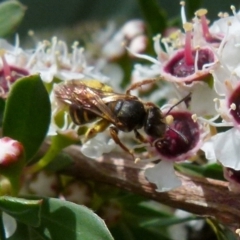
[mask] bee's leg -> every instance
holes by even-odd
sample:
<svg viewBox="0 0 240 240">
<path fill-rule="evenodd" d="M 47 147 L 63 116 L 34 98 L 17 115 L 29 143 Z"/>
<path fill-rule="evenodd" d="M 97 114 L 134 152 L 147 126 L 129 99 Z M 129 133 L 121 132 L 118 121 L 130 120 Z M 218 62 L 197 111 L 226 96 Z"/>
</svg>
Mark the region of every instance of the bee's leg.
<svg viewBox="0 0 240 240">
<path fill-rule="evenodd" d="M 104 119 L 102 119 L 98 121 L 93 127 L 89 128 L 85 134 L 85 138 L 83 142 L 85 142 L 94 137 L 99 133 L 104 131 L 109 125 L 109 122 Z"/>
<path fill-rule="evenodd" d="M 139 88 L 144 85 L 156 83 L 156 81 L 159 79 L 148 79 L 138 82 L 135 83 L 130 86 L 126 91 L 126 95 L 130 95 L 130 92 L 135 89 Z"/>
<path fill-rule="evenodd" d="M 148 143 L 149 141 L 141 134 L 135 129 L 134 131 L 135 135 L 135 136 L 140 142 L 144 143 Z"/>
<path fill-rule="evenodd" d="M 127 148 L 121 141 L 118 136 L 118 129 L 115 127 L 112 126 L 108 129 L 110 130 L 110 134 L 112 138 L 115 142 L 117 144 L 125 151 L 131 155 L 134 159 L 135 161 L 135 157 L 132 151 Z"/>
</svg>

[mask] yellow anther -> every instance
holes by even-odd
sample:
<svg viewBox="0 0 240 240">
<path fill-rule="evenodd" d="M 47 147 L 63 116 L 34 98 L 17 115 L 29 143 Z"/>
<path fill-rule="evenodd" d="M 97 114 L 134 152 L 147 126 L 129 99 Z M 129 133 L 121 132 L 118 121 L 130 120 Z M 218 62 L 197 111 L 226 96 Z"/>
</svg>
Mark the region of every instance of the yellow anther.
<svg viewBox="0 0 240 240">
<path fill-rule="evenodd" d="M 73 49 L 77 48 L 79 44 L 79 42 L 78 41 L 74 41 L 71 47 Z"/>
<path fill-rule="evenodd" d="M 153 37 L 153 41 L 159 40 L 161 38 L 161 34 L 157 34 L 157 35 Z"/>
<path fill-rule="evenodd" d="M 142 160 L 139 158 L 135 158 L 134 162 L 135 164 L 139 162 L 140 161 Z"/>
<path fill-rule="evenodd" d="M 224 82 L 226 87 L 229 91 L 233 91 L 233 87 L 230 81 L 229 80 L 225 80 L 225 82 Z"/>
<path fill-rule="evenodd" d="M 226 11 L 224 14 L 223 12 L 223 16 L 224 18 L 229 17 L 229 15 Z"/>
<path fill-rule="evenodd" d="M 233 102 L 230 106 L 231 110 L 236 110 L 236 104 L 234 103 Z"/>
<path fill-rule="evenodd" d="M 236 11 L 236 7 L 232 5 L 230 7 L 232 11 Z"/>
<path fill-rule="evenodd" d="M 174 119 L 172 115 L 167 115 L 165 119 L 167 125 L 171 125 L 173 123 Z"/>
<path fill-rule="evenodd" d="M 33 30 L 29 30 L 28 33 L 29 36 L 33 36 L 35 34 Z"/>
<path fill-rule="evenodd" d="M 6 52 L 6 50 L 4 49 L 0 49 L 0 57 L 4 56 Z"/>
<path fill-rule="evenodd" d="M 197 122 L 197 114 L 193 114 L 191 117 L 194 122 Z"/>
<path fill-rule="evenodd" d="M 189 32 L 192 31 L 193 27 L 192 23 L 187 22 L 183 24 L 183 29 L 184 27 L 185 32 Z"/>
<path fill-rule="evenodd" d="M 218 15 L 219 18 L 223 18 L 223 12 L 219 12 Z"/>
<path fill-rule="evenodd" d="M 122 41 L 121 44 L 122 47 L 126 47 L 127 46 L 127 42 L 126 41 Z"/>
<path fill-rule="evenodd" d="M 208 11 L 206 10 L 208 9 L 200 9 L 194 13 L 196 14 L 195 15 L 199 17 L 206 15 Z"/>
<path fill-rule="evenodd" d="M 240 229 L 239 228 L 235 230 L 235 233 L 240 236 Z"/>
<path fill-rule="evenodd" d="M 185 1 L 180 1 L 180 5 L 183 6 L 185 6 Z"/>
</svg>

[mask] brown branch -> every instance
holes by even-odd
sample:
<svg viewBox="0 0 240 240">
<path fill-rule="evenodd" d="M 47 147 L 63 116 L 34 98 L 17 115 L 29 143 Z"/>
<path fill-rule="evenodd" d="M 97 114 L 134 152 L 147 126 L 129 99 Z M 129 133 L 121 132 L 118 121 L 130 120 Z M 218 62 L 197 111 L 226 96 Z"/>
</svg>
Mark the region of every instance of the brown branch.
<svg viewBox="0 0 240 240">
<path fill-rule="evenodd" d="M 64 173 L 80 178 L 89 178 L 95 181 L 107 183 L 137 194 L 140 194 L 150 199 L 153 199 L 169 206 L 181 209 L 202 216 L 207 216 L 214 217 L 222 223 L 233 228 L 239 228 L 240 224 L 240 197 L 232 192 L 228 191 L 228 183 L 223 181 L 215 180 L 211 179 L 186 176 L 178 173 L 178 177 L 182 180 L 182 186 L 172 191 L 161 193 L 155 191 L 156 187 L 148 182 L 144 176 L 144 169 L 146 168 L 146 164 L 138 163 L 136 164 L 123 153 L 113 153 L 107 154 L 98 159 L 90 159 L 81 154 L 78 146 L 72 146 L 64 150 L 73 158 L 74 163 L 65 170 Z M 42 148 L 44 152 L 48 146 L 45 143 Z"/>
</svg>

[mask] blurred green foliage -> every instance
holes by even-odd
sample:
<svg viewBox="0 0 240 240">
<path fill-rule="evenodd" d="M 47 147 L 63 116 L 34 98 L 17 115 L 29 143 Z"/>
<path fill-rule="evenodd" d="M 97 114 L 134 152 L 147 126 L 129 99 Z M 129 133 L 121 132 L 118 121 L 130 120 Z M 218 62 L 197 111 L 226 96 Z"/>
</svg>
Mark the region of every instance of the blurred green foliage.
<svg viewBox="0 0 240 240">
<path fill-rule="evenodd" d="M 25 35 L 29 29 L 36 30 L 46 28 L 54 28 L 63 26 L 71 28 L 74 24 L 91 20 L 104 21 L 108 21 L 112 19 L 119 21 L 120 23 L 129 19 L 138 18 L 142 18 L 141 9 L 136 0 L 124 0 L 120 1 L 114 0 L 100 0 L 102 1 L 90 0 L 86 1 L 82 0 L 70 0 L 66 1 L 52 0 L 21 0 L 21 2 L 28 7 L 25 18 L 19 29 L 20 35 Z M 208 18 L 212 20 L 216 19 L 219 11 L 231 13 L 230 5 L 235 5 L 237 10 L 239 6 L 239 0 L 225 1 L 227 0 L 209 1 L 205 0 L 199 1 L 188 0 L 186 3 L 186 7 L 188 11 L 187 16 L 190 20 L 193 16 L 193 12 L 199 7 L 203 7 L 209 10 Z M 158 4 L 165 12 L 168 20 L 180 15 L 180 5 L 178 0 L 155 0 Z M 156 22 L 160 19 L 156 18 Z"/>
</svg>

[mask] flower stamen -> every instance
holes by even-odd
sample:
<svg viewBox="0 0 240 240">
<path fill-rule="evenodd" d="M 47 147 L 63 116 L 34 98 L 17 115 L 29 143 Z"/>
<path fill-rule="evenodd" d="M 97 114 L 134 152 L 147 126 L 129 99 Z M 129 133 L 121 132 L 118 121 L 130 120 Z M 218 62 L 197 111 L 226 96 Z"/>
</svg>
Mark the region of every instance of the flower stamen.
<svg viewBox="0 0 240 240">
<path fill-rule="evenodd" d="M 230 110 L 234 110 L 235 112 L 236 108 L 236 104 L 234 103 L 233 103 L 230 105 Z"/>
<path fill-rule="evenodd" d="M 191 42 L 192 35 L 192 31 L 193 27 L 191 23 L 187 23 L 183 24 L 183 26 L 184 29 L 186 34 L 185 43 L 185 61 L 186 65 L 190 65 L 189 66 L 194 64 L 194 60 L 192 54 L 192 40 Z"/>
<path fill-rule="evenodd" d="M 232 11 L 235 18 L 236 16 L 236 18 L 240 23 L 240 19 L 236 11 L 236 7 L 232 5 L 231 4 L 230 8 Z"/>
<path fill-rule="evenodd" d="M 198 9 L 200 10 L 196 11 L 195 15 L 199 17 L 201 20 L 202 29 L 204 38 L 208 41 L 210 41 L 212 38 L 211 34 L 209 30 L 208 23 L 206 16 L 207 12 L 208 12 L 207 9 Z"/>
<path fill-rule="evenodd" d="M 188 21 L 186 19 L 185 6 L 185 2 L 183 1 L 180 2 L 181 8 L 181 14 L 182 24 L 184 24 Z"/>
</svg>

